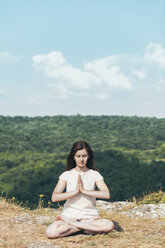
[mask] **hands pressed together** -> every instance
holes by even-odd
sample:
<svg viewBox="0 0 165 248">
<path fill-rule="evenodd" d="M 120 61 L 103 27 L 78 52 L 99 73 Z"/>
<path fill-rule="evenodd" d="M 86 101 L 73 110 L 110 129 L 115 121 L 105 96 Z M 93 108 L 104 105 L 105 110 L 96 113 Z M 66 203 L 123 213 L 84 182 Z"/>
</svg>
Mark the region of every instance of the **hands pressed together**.
<svg viewBox="0 0 165 248">
<path fill-rule="evenodd" d="M 76 190 L 77 193 L 84 193 L 85 190 L 84 189 L 83 183 L 81 177 L 81 175 L 78 175 L 78 178 Z"/>
</svg>

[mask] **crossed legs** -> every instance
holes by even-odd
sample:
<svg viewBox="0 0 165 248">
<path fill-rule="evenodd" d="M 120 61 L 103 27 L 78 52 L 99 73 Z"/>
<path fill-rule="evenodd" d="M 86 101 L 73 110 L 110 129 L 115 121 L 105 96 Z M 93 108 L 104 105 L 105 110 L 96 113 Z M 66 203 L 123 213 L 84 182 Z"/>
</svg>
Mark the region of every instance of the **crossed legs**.
<svg viewBox="0 0 165 248">
<path fill-rule="evenodd" d="M 69 235 L 80 231 L 80 229 L 66 223 L 62 221 L 58 220 L 56 221 L 55 221 L 49 226 L 48 227 L 45 232 L 46 236 L 51 239 L 59 238 L 60 237 L 67 236 Z"/>
<path fill-rule="evenodd" d="M 54 222 L 47 228 L 45 233 L 48 238 L 52 238 L 53 239 L 70 235 L 71 234 L 78 232 L 82 230 L 87 234 L 107 233 L 113 230 L 114 229 L 114 225 L 113 222 L 106 219 L 100 219 L 102 218 L 96 219 L 83 219 L 80 221 L 75 220 L 77 219 L 70 219 L 66 217 L 62 216 L 58 216 L 56 221 Z"/>
</svg>

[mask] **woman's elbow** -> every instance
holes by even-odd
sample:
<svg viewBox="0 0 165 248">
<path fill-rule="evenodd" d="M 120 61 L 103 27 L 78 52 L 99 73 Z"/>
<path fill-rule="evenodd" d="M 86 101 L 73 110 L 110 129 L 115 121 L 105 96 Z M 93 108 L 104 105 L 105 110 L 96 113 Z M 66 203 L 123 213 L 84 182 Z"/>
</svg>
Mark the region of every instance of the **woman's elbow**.
<svg viewBox="0 0 165 248">
<path fill-rule="evenodd" d="M 52 199 L 51 197 L 52 202 L 57 202 L 58 200 L 56 196 L 57 195 L 52 195 Z"/>
<path fill-rule="evenodd" d="M 106 192 L 106 198 L 104 199 L 110 199 L 110 192 Z"/>
</svg>

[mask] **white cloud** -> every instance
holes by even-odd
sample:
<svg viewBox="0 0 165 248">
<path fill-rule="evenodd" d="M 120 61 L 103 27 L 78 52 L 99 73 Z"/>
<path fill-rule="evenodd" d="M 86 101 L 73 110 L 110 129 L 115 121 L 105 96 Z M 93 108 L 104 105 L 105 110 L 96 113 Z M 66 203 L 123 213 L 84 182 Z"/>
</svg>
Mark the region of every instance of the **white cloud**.
<svg viewBox="0 0 165 248">
<path fill-rule="evenodd" d="M 86 90 L 90 89 L 93 84 L 99 84 L 99 79 L 92 73 L 86 71 L 82 71 L 82 70 L 78 68 L 74 68 L 72 65 L 68 64 L 66 60 L 63 56 L 61 52 L 55 52 L 55 51 L 45 55 L 36 55 L 32 57 L 34 64 L 34 66 L 38 69 L 43 70 L 46 75 L 51 78 L 53 78 L 59 81 L 63 82 L 63 84 L 67 85 L 67 88 L 75 88 L 86 89 Z"/>
<path fill-rule="evenodd" d="M 91 61 L 87 61 L 82 68 L 76 68 L 69 64 L 61 52 L 55 51 L 45 54 L 40 54 L 33 56 L 32 60 L 34 65 L 37 70 L 41 70 L 51 81 L 51 85 L 49 82 L 48 84 L 51 89 L 51 96 L 53 93 L 55 98 L 63 98 L 74 97 L 78 95 L 84 97 L 90 97 L 104 100 L 109 98 L 118 92 L 122 93 L 122 91 L 139 93 L 145 91 L 151 92 L 152 90 L 155 94 L 155 90 L 160 91 L 160 88 L 164 89 L 165 73 L 164 66 L 165 68 L 165 49 L 158 43 L 149 43 L 144 50 L 144 55 L 132 54 L 125 54 L 113 55 Z"/>
<path fill-rule="evenodd" d="M 145 77 L 145 73 L 144 69 L 139 70 L 133 69 L 132 70 L 132 74 L 136 76 L 140 79 L 144 79 Z"/>
<path fill-rule="evenodd" d="M 103 84 L 107 85 L 111 88 L 113 89 L 126 90 L 130 90 L 133 88 L 131 83 L 127 76 L 123 73 L 118 65 L 115 65 L 117 61 L 117 56 L 115 59 L 115 56 L 109 56 L 111 57 L 95 60 L 92 62 L 86 63 L 85 66 L 86 69 L 91 71 L 97 75 L 103 83 Z"/>
<path fill-rule="evenodd" d="M 108 99 L 108 93 L 112 90 L 130 90 L 133 88 L 129 79 L 120 69 L 120 67 L 116 65 L 116 66 L 112 65 L 115 63 L 116 57 L 112 56 L 98 60 L 93 61 L 89 62 L 84 65 L 84 69 L 76 68 L 71 65 L 67 61 L 63 56 L 61 52 L 56 51 L 46 54 L 42 54 L 33 56 L 32 61 L 33 59 L 34 67 L 38 70 L 43 71 L 49 78 L 53 78 L 55 80 L 54 85 L 56 88 L 57 92 L 63 93 L 63 97 L 67 97 L 75 95 L 79 92 L 80 95 L 91 95 L 95 94 L 99 98 L 104 99 Z M 106 92 L 103 91 L 106 90 Z"/>
<path fill-rule="evenodd" d="M 22 58 L 23 57 L 19 55 L 15 55 L 9 52 L 5 51 L 6 52 L 0 52 L 0 63 L 16 62 L 20 61 Z"/>
<path fill-rule="evenodd" d="M 158 64 L 163 67 L 165 67 L 165 50 L 162 46 L 162 45 L 158 43 L 153 43 L 151 42 L 146 46 L 145 51 L 144 60 L 147 62 L 154 62 Z"/>
<path fill-rule="evenodd" d="M 57 91 L 57 97 L 62 98 L 67 98 L 73 95 L 72 92 L 67 89 L 63 83 L 58 83 L 56 87 Z"/>
</svg>

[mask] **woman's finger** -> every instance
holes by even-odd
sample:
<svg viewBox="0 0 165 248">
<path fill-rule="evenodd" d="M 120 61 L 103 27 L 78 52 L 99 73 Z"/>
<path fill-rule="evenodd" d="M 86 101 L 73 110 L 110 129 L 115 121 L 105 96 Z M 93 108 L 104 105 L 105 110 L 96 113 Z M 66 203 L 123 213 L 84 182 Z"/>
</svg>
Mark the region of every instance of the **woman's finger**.
<svg viewBox="0 0 165 248">
<path fill-rule="evenodd" d="M 81 177 L 82 176 L 78 175 L 78 183 L 82 182 L 81 181 Z"/>
</svg>

